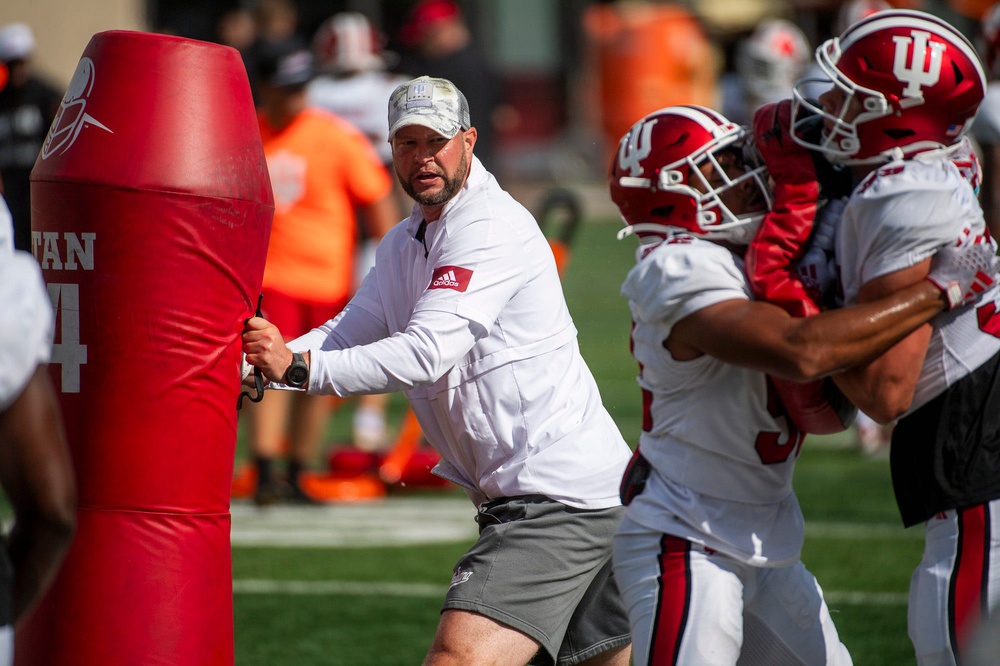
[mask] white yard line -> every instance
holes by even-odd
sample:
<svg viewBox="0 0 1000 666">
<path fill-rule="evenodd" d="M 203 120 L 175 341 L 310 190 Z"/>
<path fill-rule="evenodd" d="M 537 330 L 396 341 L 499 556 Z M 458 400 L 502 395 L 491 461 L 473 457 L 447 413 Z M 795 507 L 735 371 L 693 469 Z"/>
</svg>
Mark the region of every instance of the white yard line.
<svg viewBox="0 0 1000 666">
<path fill-rule="evenodd" d="M 336 503 L 320 506 L 275 506 L 259 509 L 248 502 L 234 503 L 231 508 L 232 520 L 231 543 L 236 546 L 293 547 L 363 547 L 472 541 L 476 538 L 475 507 L 464 497 L 391 497 L 370 502 Z"/>
<path fill-rule="evenodd" d="M 247 501 L 233 503 L 231 508 L 232 520 L 231 543 L 236 546 L 285 547 L 364 547 L 471 541 L 476 538 L 475 507 L 462 496 L 446 497 L 393 497 L 367 502 L 330 504 L 316 507 L 287 506 L 281 505 L 259 509 Z M 809 537 L 868 540 L 883 539 L 898 540 L 921 539 L 923 532 L 918 529 L 904 530 L 899 524 L 866 524 L 806 521 L 806 533 Z"/>
<path fill-rule="evenodd" d="M 325 580 L 321 581 L 286 581 L 259 579 L 234 579 L 232 591 L 236 594 L 248 594 L 309 596 L 314 595 L 443 598 L 447 590 L 446 585 L 396 582 L 372 582 Z M 908 601 L 906 593 L 845 591 L 831 590 L 823 592 L 828 604 L 834 606 L 852 605 L 871 606 L 905 606 Z"/>
<path fill-rule="evenodd" d="M 807 537 L 867 540 L 879 539 L 894 540 L 922 540 L 924 536 L 924 530 L 915 528 L 904 529 L 901 524 L 849 523 L 810 521 L 807 519 L 805 523 L 805 533 Z"/>
<path fill-rule="evenodd" d="M 237 502 L 232 505 L 232 545 L 237 546 L 288 547 L 361 547 L 437 543 L 472 542 L 476 536 L 475 509 L 467 499 L 454 497 L 393 497 L 367 502 L 333 504 L 316 507 L 278 506 L 259 509 L 248 502 Z M 321 581 L 299 581 L 252 579 L 235 579 L 232 590 L 237 594 L 323 595 L 442 598 L 447 590 L 445 585 L 401 582 Z M 864 524 L 806 521 L 807 536 L 822 538 L 871 540 L 880 539 L 922 539 L 922 530 L 905 530 L 897 524 Z M 905 606 L 908 600 L 905 593 L 828 590 L 824 594 L 830 605 Z"/>
<path fill-rule="evenodd" d="M 284 581 L 260 579 L 233 579 L 233 591 L 237 594 L 248 594 L 323 595 L 362 596 L 397 597 L 443 598 L 447 590 L 447 586 L 434 584 L 346 581 Z"/>
<path fill-rule="evenodd" d="M 867 592 L 834 590 L 828 591 L 824 590 L 824 597 L 829 605 L 833 606 L 842 605 L 871 606 L 906 606 L 908 602 L 908 597 L 906 593 L 884 592 Z"/>
</svg>

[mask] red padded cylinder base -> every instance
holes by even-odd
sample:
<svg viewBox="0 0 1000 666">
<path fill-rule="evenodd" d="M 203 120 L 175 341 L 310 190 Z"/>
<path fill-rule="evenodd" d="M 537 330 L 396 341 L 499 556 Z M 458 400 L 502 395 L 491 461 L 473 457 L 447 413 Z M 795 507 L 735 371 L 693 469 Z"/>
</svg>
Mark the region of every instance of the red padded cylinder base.
<svg viewBox="0 0 1000 666">
<path fill-rule="evenodd" d="M 31 617 L 31 630 L 19 633 L 16 648 L 16 663 L 89 665 L 140 664 L 147 666 L 175 666 L 179 664 L 232 664 L 234 660 L 230 550 L 229 546 L 230 520 L 228 513 L 192 516 L 83 509 L 78 512 L 79 535 L 54 586 L 58 593 L 47 595 Z"/>
</svg>

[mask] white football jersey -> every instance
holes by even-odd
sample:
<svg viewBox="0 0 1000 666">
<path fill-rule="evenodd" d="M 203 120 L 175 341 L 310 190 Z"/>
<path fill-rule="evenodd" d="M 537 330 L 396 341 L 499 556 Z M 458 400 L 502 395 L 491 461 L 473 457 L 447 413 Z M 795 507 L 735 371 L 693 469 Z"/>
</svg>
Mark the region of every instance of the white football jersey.
<svg viewBox="0 0 1000 666">
<path fill-rule="evenodd" d="M 655 246 L 639 247 L 639 260 L 622 285 L 622 294 L 629 299 L 633 321 L 632 350 L 640 366 L 639 381 L 646 411 L 639 447 L 656 471 L 644 490 L 628 507 L 628 515 L 647 527 L 683 537 L 751 563 L 778 565 L 797 559 L 802 540 L 802 517 L 791 486 L 794 464 L 803 436 L 787 421 L 764 373 L 729 364 L 708 355 L 689 361 L 675 361 L 663 345 L 675 324 L 694 312 L 727 299 L 750 300 L 750 292 L 744 273 L 743 259 L 719 245 L 681 233 Z"/>
<path fill-rule="evenodd" d="M 854 304 L 861 286 L 877 277 L 910 267 L 930 257 L 942 246 L 955 243 L 966 228 L 975 234 L 984 233 L 985 225 L 982 211 L 972 187 L 948 158 L 915 158 L 890 163 L 873 172 L 856 187 L 848 202 L 837 230 L 835 252 L 845 304 Z M 994 285 L 979 303 L 940 315 L 933 322 L 933 330 L 909 413 L 923 405 L 1000 351 L 1000 319 L 993 317 L 993 326 L 988 323 L 996 308 L 998 289 Z M 986 317 L 981 328 L 980 315 Z"/>
<path fill-rule="evenodd" d="M 49 362 L 53 330 L 53 312 L 37 261 L 28 253 L 17 251 L 0 257 L 0 411 L 5 410 L 21 393 L 38 365 Z"/>
</svg>

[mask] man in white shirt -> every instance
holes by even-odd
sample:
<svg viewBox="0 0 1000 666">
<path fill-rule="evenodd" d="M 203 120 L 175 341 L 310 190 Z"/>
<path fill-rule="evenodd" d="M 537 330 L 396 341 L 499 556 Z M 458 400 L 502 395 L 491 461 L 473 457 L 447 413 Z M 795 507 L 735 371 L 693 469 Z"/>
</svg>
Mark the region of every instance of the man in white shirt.
<svg viewBox="0 0 1000 666">
<path fill-rule="evenodd" d="M 378 246 L 375 266 L 342 314 L 285 346 L 278 330 L 260 317 L 247 320 L 243 351 L 271 382 L 301 386 L 311 392 L 343 396 L 404 390 L 427 439 L 443 457 L 434 473 L 462 486 L 479 509 L 480 538 L 458 563 L 426 664 L 526 664 L 541 650 L 556 664 L 627 664 L 630 656 L 628 622 L 610 568 L 611 540 L 622 513 L 617 487 L 631 452 L 602 404 L 595 381 L 580 352 L 551 251 L 531 214 L 500 188 L 473 153 L 477 137 L 464 96 L 448 80 L 420 77 L 398 87 L 389 101 L 389 133 L 397 179 L 416 203 L 409 217 L 391 229 Z"/>
</svg>

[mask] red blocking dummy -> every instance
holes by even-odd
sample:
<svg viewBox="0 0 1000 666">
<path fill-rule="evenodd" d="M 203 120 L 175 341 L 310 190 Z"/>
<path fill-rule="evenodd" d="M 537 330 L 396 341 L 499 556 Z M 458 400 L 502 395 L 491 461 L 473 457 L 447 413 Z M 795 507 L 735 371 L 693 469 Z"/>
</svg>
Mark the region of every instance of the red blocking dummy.
<svg viewBox="0 0 1000 666">
<path fill-rule="evenodd" d="M 57 316 L 51 373 L 60 396 L 78 484 L 78 533 L 56 582 L 16 637 L 16 663 L 96 665 L 121 664 L 180 665 L 230 664 L 234 662 L 229 500 L 236 439 L 242 321 L 256 309 L 274 206 L 246 73 L 238 52 L 227 47 L 169 36 L 113 30 L 95 35 L 85 50 L 32 173 L 33 252 L 41 264 Z"/>
</svg>

